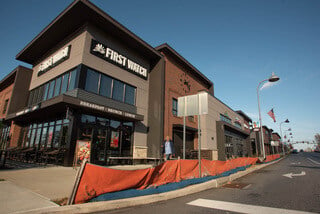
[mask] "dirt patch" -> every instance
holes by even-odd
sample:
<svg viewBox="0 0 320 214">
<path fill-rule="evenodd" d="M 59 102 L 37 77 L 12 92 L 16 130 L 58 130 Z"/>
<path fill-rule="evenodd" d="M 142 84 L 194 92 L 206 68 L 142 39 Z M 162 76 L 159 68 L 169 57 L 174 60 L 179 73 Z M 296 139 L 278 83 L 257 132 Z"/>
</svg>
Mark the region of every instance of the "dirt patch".
<svg viewBox="0 0 320 214">
<path fill-rule="evenodd" d="M 225 184 L 221 187 L 230 188 L 242 189 L 249 185 L 250 184 L 242 183 L 228 183 L 226 184 Z"/>
<path fill-rule="evenodd" d="M 68 199 L 68 197 L 66 197 L 64 198 L 56 199 L 52 200 L 53 202 L 61 206 L 63 206 L 67 205 Z"/>
</svg>

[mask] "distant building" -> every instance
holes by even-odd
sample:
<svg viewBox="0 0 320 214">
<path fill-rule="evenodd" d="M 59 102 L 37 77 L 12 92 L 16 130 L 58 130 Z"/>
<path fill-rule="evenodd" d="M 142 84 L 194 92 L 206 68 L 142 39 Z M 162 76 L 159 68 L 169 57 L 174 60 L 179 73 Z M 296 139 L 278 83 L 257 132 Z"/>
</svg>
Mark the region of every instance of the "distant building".
<svg viewBox="0 0 320 214">
<path fill-rule="evenodd" d="M 12 121 L 6 121 L 7 116 L 25 107 L 27 102 L 29 92 L 28 91 L 29 86 L 32 74 L 32 70 L 23 66 L 19 66 L 16 68 L 1 80 L 0 85 L 0 118 L 1 122 L 0 133 L 0 149 L 6 149 L 16 147 L 21 144 L 20 134 L 21 132 L 21 127 Z"/>
</svg>

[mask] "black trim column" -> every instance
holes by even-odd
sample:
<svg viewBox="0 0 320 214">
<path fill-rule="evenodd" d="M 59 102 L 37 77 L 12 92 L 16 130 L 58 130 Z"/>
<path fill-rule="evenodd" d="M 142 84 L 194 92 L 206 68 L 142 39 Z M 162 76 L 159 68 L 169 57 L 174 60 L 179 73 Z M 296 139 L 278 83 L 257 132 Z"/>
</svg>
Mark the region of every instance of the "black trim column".
<svg viewBox="0 0 320 214">
<path fill-rule="evenodd" d="M 75 150 L 77 138 L 77 127 L 79 127 L 79 114 L 77 114 L 75 110 L 71 108 L 69 108 L 68 113 L 68 119 L 70 120 L 69 124 L 68 133 L 68 138 L 66 146 L 67 150 L 65 154 L 64 163 L 63 165 L 66 166 L 72 166 L 73 163 Z"/>
</svg>

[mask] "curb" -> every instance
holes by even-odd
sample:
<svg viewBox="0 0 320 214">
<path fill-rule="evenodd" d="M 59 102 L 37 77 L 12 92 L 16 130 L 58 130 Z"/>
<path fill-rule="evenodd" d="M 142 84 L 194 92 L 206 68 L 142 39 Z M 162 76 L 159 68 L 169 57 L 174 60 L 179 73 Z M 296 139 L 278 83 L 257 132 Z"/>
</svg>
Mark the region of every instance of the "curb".
<svg viewBox="0 0 320 214">
<path fill-rule="evenodd" d="M 158 194 L 148 195 L 131 198 L 121 199 L 109 201 L 94 202 L 88 203 L 65 206 L 56 207 L 50 208 L 46 208 L 34 210 L 29 210 L 23 213 L 27 214 L 54 213 L 68 213 L 72 214 L 77 213 L 85 213 L 106 211 L 135 206 L 142 205 L 168 200 L 180 197 L 191 194 L 197 193 L 208 189 L 220 187 L 225 184 L 229 182 L 244 176 L 250 173 L 268 166 L 278 162 L 284 159 L 284 157 L 266 164 L 252 166 L 244 171 L 240 171 L 227 177 L 223 177 L 208 181 L 207 182 L 193 185 L 180 189 L 172 191 L 162 193 Z"/>
</svg>

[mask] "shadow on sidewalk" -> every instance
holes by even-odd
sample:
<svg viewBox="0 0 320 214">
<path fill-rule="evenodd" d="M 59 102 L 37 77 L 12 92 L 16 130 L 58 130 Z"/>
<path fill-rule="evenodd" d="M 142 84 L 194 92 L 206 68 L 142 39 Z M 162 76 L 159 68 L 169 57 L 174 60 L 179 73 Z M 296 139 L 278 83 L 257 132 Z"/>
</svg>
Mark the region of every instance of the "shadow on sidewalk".
<svg viewBox="0 0 320 214">
<path fill-rule="evenodd" d="M 46 168 L 54 166 L 55 165 L 48 164 L 50 165 L 43 165 L 32 163 L 21 162 L 12 160 L 6 160 L 6 162 L 4 166 L 0 166 L 0 171 L 11 170 L 27 169 L 30 168 Z"/>
</svg>

